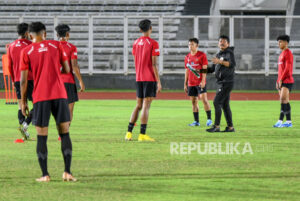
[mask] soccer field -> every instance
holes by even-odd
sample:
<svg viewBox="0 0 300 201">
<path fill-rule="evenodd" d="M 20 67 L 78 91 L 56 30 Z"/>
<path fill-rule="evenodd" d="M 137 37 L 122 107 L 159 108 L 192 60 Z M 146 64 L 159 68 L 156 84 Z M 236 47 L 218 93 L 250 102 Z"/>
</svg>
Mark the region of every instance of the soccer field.
<svg viewBox="0 0 300 201">
<path fill-rule="evenodd" d="M 128 121 L 136 101 L 130 100 L 83 100 L 75 104 L 74 119 L 71 126 L 70 132 L 73 143 L 73 153 L 72 172 L 79 182 L 73 183 L 65 183 L 60 179 L 63 172 L 63 160 L 53 118 L 51 118 L 48 142 L 48 168 L 52 181 L 48 183 L 37 183 L 34 179 L 42 176 L 35 153 L 36 141 L 29 141 L 23 144 L 14 144 L 14 140 L 20 136 L 17 130 L 17 106 L 5 105 L 4 100 L 0 100 L 0 129 L 0 200 L 134 200 L 138 201 L 147 200 L 205 200 L 209 201 L 216 200 L 283 200 L 287 201 L 299 200 L 300 196 L 300 101 L 291 101 L 292 111 L 293 128 L 271 128 L 278 118 L 280 105 L 278 101 L 235 101 L 231 102 L 236 133 L 206 133 L 205 128 L 206 115 L 200 103 L 200 127 L 188 127 L 187 124 L 193 122 L 193 116 L 190 101 L 180 101 L 160 100 L 154 101 L 151 107 L 147 133 L 157 141 L 152 143 L 145 143 L 137 142 L 140 122 L 133 132 L 135 141 L 125 143 L 124 138 L 127 129 Z M 237 154 L 200 154 L 193 150 L 190 154 L 170 154 L 171 142 L 207 143 L 220 143 L 224 146 L 228 143 L 240 143 L 238 150 L 242 150 L 245 143 L 251 146 L 253 153 Z M 32 125 L 29 130 L 32 137 L 36 138 L 36 131 Z M 225 126 L 225 120 L 222 116 L 222 131 Z"/>
</svg>

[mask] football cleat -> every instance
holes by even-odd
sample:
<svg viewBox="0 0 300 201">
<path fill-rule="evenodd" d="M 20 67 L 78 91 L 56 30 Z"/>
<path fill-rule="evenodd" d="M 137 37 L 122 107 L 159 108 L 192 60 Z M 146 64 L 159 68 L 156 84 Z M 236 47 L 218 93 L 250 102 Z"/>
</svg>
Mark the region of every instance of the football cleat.
<svg viewBox="0 0 300 201">
<path fill-rule="evenodd" d="M 208 119 L 206 123 L 206 126 L 211 126 L 213 122 L 212 121 L 211 119 Z"/>
<path fill-rule="evenodd" d="M 275 125 L 272 126 L 275 128 L 282 128 L 283 126 L 282 125 L 282 121 L 277 121 Z"/>
<path fill-rule="evenodd" d="M 151 142 L 155 141 L 155 140 L 146 134 L 140 134 L 138 138 L 138 141 L 151 141 Z"/>
<path fill-rule="evenodd" d="M 200 123 L 196 121 L 195 121 L 192 123 L 187 125 L 190 126 L 200 126 Z"/>
<path fill-rule="evenodd" d="M 282 124 L 282 127 L 292 127 L 292 123 L 290 122 L 286 122 Z"/>
<path fill-rule="evenodd" d="M 212 132 L 210 133 L 216 132 L 220 132 L 220 128 L 218 126 L 218 128 L 214 125 L 210 128 L 205 130 L 208 132 Z"/>
<path fill-rule="evenodd" d="M 132 132 L 127 132 L 125 138 L 126 141 L 131 141 L 132 139 Z"/>
</svg>

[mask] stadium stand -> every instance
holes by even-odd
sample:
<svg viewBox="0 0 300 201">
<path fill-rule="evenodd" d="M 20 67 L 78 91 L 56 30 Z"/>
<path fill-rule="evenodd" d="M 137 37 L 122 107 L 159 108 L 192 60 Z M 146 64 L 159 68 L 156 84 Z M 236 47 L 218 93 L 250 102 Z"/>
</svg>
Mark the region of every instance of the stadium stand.
<svg viewBox="0 0 300 201">
<path fill-rule="evenodd" d="M 55 23 L 53 16 L 63 16 L 62 18 L 57 17 L 57 23 L 65 23 L 70 25 L 71 29 L 71 42 L 75 44 L 78 48 L 79 55 L 79 64 L 84 73 L 88 69 L 89 49 L 89 15 L 100 16 L 99 18 L 93 18 L 93 64 L 95 70 L 107 71 L 122 70 L 123 66 L 123 40 L 124 22 L 122 16 L 131 14 L 135 16 L 143 15 L 150 16 L 180 16 L 184 8 L 185 0 L 138 0 L 134 1 L 118 0 L 96 0 L 92 1 L 78 0 L 54 1 L 22 0 L 0 0 L 0 15 L 2 18 L 0 21 L 0 54 L 5 53 L 5 44 L 12 42 L 16 37 L 15 30 L 16 24 L 22 21 L 29 22 L 38 20 L 35 16 L 39 16 L 39 20 L 45 22 L 47 26 L 49 39 L 54 38 L 53 28 Z M 164 22 L 164 37 L 166 44 L 169 41 L 175 41 L 180 19 L 166 19 Z M 131 47 L 134 40 L 140 36 L 137 26 L 138 21 L 144 18 L 138 19 L 128 19 L 128 33 L 129 55 L 130 55 Z M 153 18 L 153 38 L 158 39 L 158 19 Z M 129 56 L 129 68 L 133 71 L 133 64 L 132 57 Z M 165 51 L 168 52 L 169 47 L 171 52 L 173 47 L 169 45 Z M 101 18 L 101 16 L 112 16 L 112 18 Z M 181 62 L 179 66 L 176 62 L 174 65 L 182 67 Z M 117 19 L 113 16 L 121 16 Z M 19 15 L 23 18 L 14 17 Z M 183 43 L 179 42 L 176 46 Z M 185 43 L 183 47 L 187 47 Z"/>
<path fill-rule="evenodd" d="M 100 72 L 105 73 L 123 72 L 123 66 L 124 54 L 123 50 L 124 42 L 124 15 L 136 17 L 128 17 L 128 72 L 134 72 L 133 58 L 131 54 L 131 48 L 134 40 L 140 36 L 137 23 L 147 15 L 153 21 L 153 38 L 159 41 L 159 22 L 157 16 L 164 16 L 163 25 L 163 44 L 161 48 L 163 55 L 164 73 L 183 73 L 184 57 L 188 52 L 187 43 L 188 38 L 194 37 L 194 20 L 193 16 L 188 19 L 187 15 L 225 15 L 237 14 L 234 7 L 224 10 L 216 5 L 221 1 L 217 0 L 134 0 L 129 2 L 125 0 L 67 0 L 63 1 L 37 0 L 0 0 L 0 50 L 0 54 L 5 53 L 5 45 L 13 41 L 16 37 L 15 29 L 17 24 L 21 21 L 29 22 L 39 20 L 45 22 L 47 26 L 49 39 L 55 38 L 54 28 L 55 24 L 62 23 L 70 24 L 71 30 L 71 42 L 78 46 L 79 58 L 79 64 L 84 74 L 89 72 L 89 61 L 92 57 L 94 73 Z M 263 73 L 265 64 L 264 57 L 265 46 L 264 39 L 264 18 L 258 19 L 235 19 L 234 30 L 237 62 L 239 71 L 259 71 Z M 200 49 L 206 53 L 210 60 L 218 50 L 216 39 L 220 33 L 229 35 L 229 18 L 218 19 L 198 18 L 198 37 L 200 41 Z M 286 19 L 270 19 L 270 69 L 275 72 L 277 68 L 277 59 L 279 51 L 276 44 L 276 36 L 285 32 Z M 295 53 L 296 68 L 300 68 L 300 56 L 298 44 L 299 36 L 300 19 L 292 19 L 291 40 L 297 40 L 291 43 L 291 50 Z M 293 15 L 300 14 L 300 1 L 290 9 Z M 93 25 L 93 36 L 89 36 L 89 22 Z M 247 15 L 256 15 L 257 13 L 248 12 Z M 94 45 L 92 53 L 89 45 Z M 275 11 L 282 15 L 284 11 Z M 89 16 L 94 16 L 91 22 Z"/>
</svg>

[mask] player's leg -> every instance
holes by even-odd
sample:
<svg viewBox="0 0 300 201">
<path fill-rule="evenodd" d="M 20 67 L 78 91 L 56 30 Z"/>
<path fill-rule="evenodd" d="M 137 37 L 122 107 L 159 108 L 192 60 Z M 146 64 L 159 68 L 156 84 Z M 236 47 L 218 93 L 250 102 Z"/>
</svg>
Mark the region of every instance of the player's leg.
<svg viewBox="0 0 300 201">
<path fill-rule="evenodd" d="M 21 107 L 21 95 L 20 86 L 20 82 L 14 82 L 14 86 L 16 91 L 18 102 L 18 115 L 17 113 L 19 125 L 18 130 L 20 131 L 23 138 L 24 139 L 26 140 L 27 138 L 26 134 L 24 133 L 22 129 L 22 125 L 25 120 L 25 116 L 22 114 Z"/>
<path fill-rule="evenodd" d="M 280 99 L 280 106 L 281 104 L 280 109 L 280 113 L 278 121 L 272 126 L 276 128 L 281 128 L 282 126 L 283 121 L 284 117 L 284 106 L 282 102 L 281 95 L 281 90 L 282 88 L 278 90 L 278 92 Z"/>
<path fill-rule="evenodd" d="M 73 114 L 75 103 L 76 102 L 79 100 L 78 95 L 76 84 L 70 83 L 64 83 L 65 88 L 67 93 L 68 101 L 68 105 L 70 113 L 70 120 L 71 122 L 73 118 Z"/>
<path fill-rule="evenodd" d="M 192 109 L 194 118 L 194 122 L 188 125 L 191 126 L 200 126 L 199 119 L 199 112 L 198 97 L 196 96 L 190 96 L 190 99 L 192 103 Z"/>
<path fill-rule="evenodd" d="M 207 119 L 206 126 L 210 126 L 212 125 L 211 114 L 211 110 L 209 102 L 207 97 L 206 86 L 201 92 L 199 96 L 202 101 L 204 108 L 205 112 L 206 110 Z"/>
<path fill-rule="evenodd" d="M 132 132 L 135 124 L 138 118 L 140 112 L 142 108 L 144 95 L 143 92 L 143 82 L 136 82 L 136 105 L 132 113 L 129 121 L 128 128 L 127 132 L 125 136 L 125 140 L 130 141 L 132 140 Z"/>
<path fill-rule="evenodd" d="M 227 93 L 226 87 L 222 86 L 224 85 L 219 85 L 216 92 L 216 96 L 215 96 L 214 100 L 215 116 L 215 120 L 214 124 L 210 129 L 206 129 L 207 132 L 220 132 L 220 124 L 222 113 L 222 106 L 228 92 Z"/>
<path fill-rule="evenodd" d="M 192 109 L 194 118 L 194 122 L 190 124 L 187 125 L 191 126 L 200 126 L 199 119 L 199 113 L 198 98 L 198 94 L 197 87 L 195 86 L 188 86 L 188 96 L 189 96 L 192 103 Z"/>
<path fill-rule="evenodd" d="M 29 135 L 28 128 L 29 126 L 32 121 L 33 115 L 33 108 L 29 113 L 29 117 L 28 115 L 22 124 L 22 127 L 21 128 L 23 132 L 24 132 L 27 137 L 28 140 L 30 137 L 30 133 Z M 33 91 L 33 81 L 31 80 L 28 81 L 27 92 L 27 98 L 29 101 L 33 101 L 32 95 Z"/>
<path fill-rule="evenodd" d="M 143 102 L 143 106 L 142 108 L 140 122 L 141 120 L 140 132 L 139 141 L 144 141 L 140 139 L 144 138 L 144 135 L 146 135 L 147 124 L 148 122 L 150 108 L 153 98 L 154 97 L 147 97 L 145 98 L 144 98 Z M 151 141 L 155 141 L 153 140 L 148 140 Z"/>
<path fill-rule="evenodd" d="M 135 124 L 138 118 L 140 112 L 142 108 L 143 102 L 143 98 L 138 98 L 137 96 L 136 100 L 137 102 L 135 107 L 131 115 L 130 120 L 128 125 L 128 129 L 125 137 L 125 140 L 131 141 L 132 139 L 132 132 Z"/>
<path fill-rule="evenodd" d="M 21 108 L 21 99 L 18 99 L 18 107 L 19 105 L 18 113 L 18 117 L 19 125 L 22 125 L 23 121 L 24 123 L 25 117 L 22 113 Z"/>
<path fill-rule="evenodd" d="M 287 103 L 289 102 L 288 96 L 289 98 L 289 92 L 288 88 L 284 87 L 281 87 L 279 91 L 279 92 L 281 107 L 279 118 L 279 119 L 273 126 L 273 127 L 278 128 L 282 128 L 283 126 L 283 120 L 286 113 L 288 109 Z"/>
<path fill-rule="evenodd" d="M 61 149 L 64 160 L 65 167 L 64 170 L 63 175 L 62 177 L 64 181 L 76 181 L 71 172 L 72 153 L 72 143 L 69 132 L 69 128 L 70 122 L 64 122 L 57 125 L 57 126 L 60 138 L 61 138 Z"/>
<path fill-rule="evenodd" d="M 140 134 L 138 140 L 139 141 L 154 141 L 154 139 L 150 137 L 146 134 L 147 125 L 148 121 L 150 108 L 152 101 L 156 96 L 157 84 L 156 82 L 144 82 L 143 89 L 143 95 L 145 98 L 143 99 L 143 103 L 140 121 L 141 119 Z"/>
<path fill-rule="evenodd" d="M 49 101 L 41 101 L 43 102 L 38 102 L 34 104 L 34 117 L 33 121 L 35 126 L 36 126 L 37 136 L 37 146 L 36 150 L 40 167 L 42 171 L 42 176 L 43 177 L 36 179 L 36 181 L 41 182 L 46 182 L 50 181 L 50 178 L 47 167 L 48 152 L 47 148 L 47 144 L 48 128 L 50 117 L 51 106 Z"/>
<path fill-rule="evenodd" d="M 72 144 L 69 132 L 70 120 L 70 113 L 67 99 L 57 99 L 51 101 L 52 105 L 51 112 L 55 119 L 58 132 L 59 135 L 61 139 L 61 149 L 64 161 L 65 168 L 64 169 L 63 176 L 63 180 L 66 181 L 76 181 L 76 180 L 72 175 L 71 171 L 72 153 Z"/>
<path fill-rule="evenodd" d="M 287 86 L 283 86 L 281 92 L 281 102 L 283 103 L 283 107 L 284 113 L 286 116 L 286 122 L 281 125 L 284 127 L 292 127 L 291 114 L 291 109 L 289 101 L 289 96 L 291 88 L 291 85 L 290 87 L 288 83 Z"/>
<path fill-rule="evenodd" d="M 230 106 L 230 93 L 228 93 L 223 103 L 222 110 L 223 108 L 225 118 L 227 123 L 227 126 L 223 132 L 235 132 L 233 125 L 232 116 L 232 114 Z"/>
<path fill-rule="evenodd" d="M 70 124 L 72 122 L 73 116 L 73 112 L 75 104 L 75 102 L 71 103 L 68 104 L 68 105 L 70 113 Z"/>
</svg>

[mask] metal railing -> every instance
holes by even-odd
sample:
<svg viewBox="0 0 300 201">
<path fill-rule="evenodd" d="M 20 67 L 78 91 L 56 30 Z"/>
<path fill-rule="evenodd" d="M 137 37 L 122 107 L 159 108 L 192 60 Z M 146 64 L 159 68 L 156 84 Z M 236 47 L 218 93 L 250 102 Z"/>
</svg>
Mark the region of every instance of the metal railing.
<svg viewBox="0 0 300 201">
<path fill-rule="evenodd" d="M 237 63 L 236 72 L 243 74 L 263 74 L 268 75 L 277 73 L 277 59 L 280 51 L 276 44 L 276 37 L 280 34 L 291 34 L 290 48 L 294 54 L 294 66 L 296 74 L 300 74 L 300 16 L 101 16 L 91 15 L 86 17 L 54 16 L 41 16 L 38 19 L 46 23 L 48 35 L 48 39 L 57 39 L 54 27 L 60 23 L 66 23 L 70 25 L 71 29 L 71 43 L 74 43 L 78 48 L 78 55 L 82 73 L 91 74 L 126 74 L 134 73 L 134 66 L 131 51 L 133 41 L 140 36 L 138 25 L 138 21 L 145 18 L 150 18 L 153 22 L 153 38 L 159 42 L 161 54 L 159 58 L 159 74 L 179 74 L 184 73 L 184 57 L 189 52 L 188 47 L 188 38 L 193 37 L 200 38 L 199 50 L 206 52 L 209 61 L 218 51 L 217 43 L 219 34 L 224 34 L 230 36 L 230 45 L 235 47 L 235 51 Z M 12 42 L 16 37 L 15 28 L 16 24 L 23 21 L 29 23 L 36 20 L 38 16 L 2 16 L 0 20 L 0 40 L 1 44 L 0 53 L 5 54 L 4 44 Z"/>
</svg>

